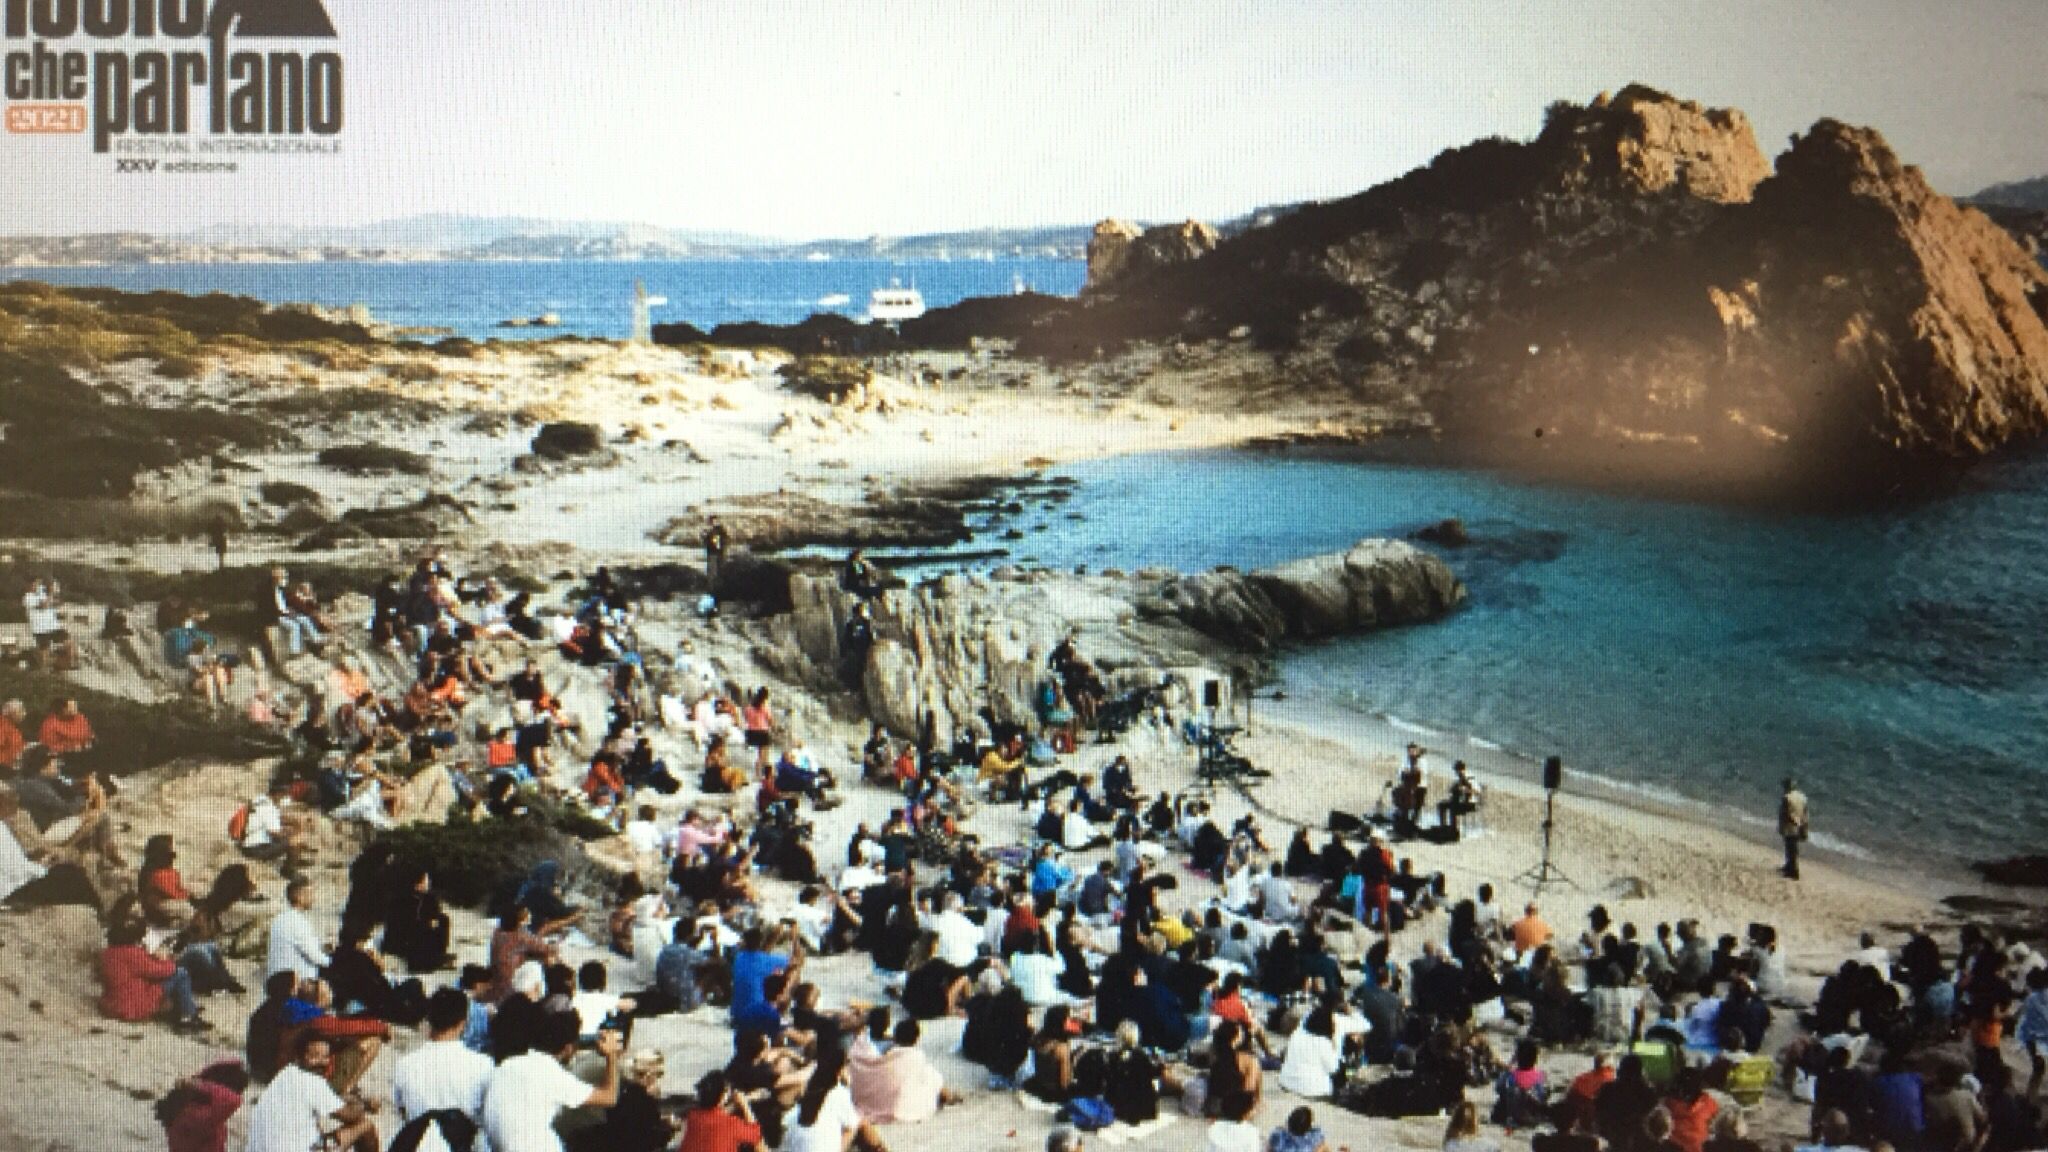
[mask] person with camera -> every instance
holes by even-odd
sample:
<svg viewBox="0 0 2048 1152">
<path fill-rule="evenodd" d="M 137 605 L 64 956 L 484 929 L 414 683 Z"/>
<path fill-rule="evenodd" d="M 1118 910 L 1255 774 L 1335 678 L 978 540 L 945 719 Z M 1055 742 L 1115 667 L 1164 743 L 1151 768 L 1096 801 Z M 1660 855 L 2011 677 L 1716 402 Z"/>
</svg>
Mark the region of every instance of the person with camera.
<svg viewBox="0 0 2048 1152">
<path fill-rule="evenodd" d="M 483 1106 L 484 1129 L 493 1152 L 564 1152 L 563 1142 L 552 1126 L 560 1112 L 574 1108 L 611 1109 L 620 1099 L 622 1039 L 616 1031 L 600 1030 L 594 1048 L 605 1064 L 600 1081 L 595 1087 L 572 1074 L 565 1066 L 578 1050 L 579 1022 L 573 1011 L 547 1014 L 539 1023 L 534 1049 L 503 1061 L 492 1075 Z"/>
<path fill-rule="evenodd" d="M 722 1071 L 714 1070 L 704 1075 L 697 1083 L 695 1104 L 686 1115 L 684 1135 L 676 1152 L 737 1152 L 742 1146 L 763 1144 L 762 1131 L 745 1096 L 736 1091 Z"/>
</svg>

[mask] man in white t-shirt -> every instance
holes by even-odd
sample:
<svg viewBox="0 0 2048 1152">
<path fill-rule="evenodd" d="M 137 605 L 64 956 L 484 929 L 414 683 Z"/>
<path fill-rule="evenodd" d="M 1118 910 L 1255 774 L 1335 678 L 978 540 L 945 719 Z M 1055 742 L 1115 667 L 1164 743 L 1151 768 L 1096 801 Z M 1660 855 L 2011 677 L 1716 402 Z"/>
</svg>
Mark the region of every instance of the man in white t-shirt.
<svg viewBox="0 0 2048 1152">
<path fill-rule="evenodd" d="M 327 1040 L 307 1033 L 299 1041 L 295 1062 L 279 1072 L 262 1092 L 250 1114 L 246 1152 L 302 1152 L 325 1147 L 362 1152 L 377 1152 L 378 1138 L 370 1107 L 358 1101 L 344 1101 L 326 1082 L 333 1056 Z M 331 1131 L 331 1145 L 325 1141 Z"/>
<path fill-rule="evenodd" d="M 977 961 L 984 930 L 965 915 L 962 909 L 962 900 L 958 893 L 947 893 L 943 912 L 933 918 L 931 928 L 938 937 L 933 955 L 958 968 L 967 968 Z"/>
<path fill-rule="evenodd" d="M 455 1111 L 481 1123 L 485 1095 L 495 1068 L 491 1058 L 468 1048 L 460 1041 L 469 1019 L 469 998 L 457 988 L 442 988 L 429 997 L 426 1019 L 428 1042 L 395 1064 L 391 1092 L 401 1120 L 408 1123 L 434 1111 Z"/>
<path fill-rule="evenodd" d="M 308 980 L 317 978 L 331 960 L 308 914 L 313 902 L 313 890 L 311 882 L 300 876 L 289 883 L 286 892 L 288 907 L 274 917 L 269 928 L 265 977 L 289 970 Z"/>
<path fill-rule="evenodd" d="M 554 1013 L 541 1020 L 536 1049 L 505 1061 L 494 1072 L 483 1105 L 483 1128 L 493 1152 L 563 1152 L 563 1145 L 552 1125 L 562 1111 L 582 1107 L 608 1109 L 618 1103 L 621 1039 L 617 1032 L 601 1031 L 595 1048 L 605 1061 L 602 1083 L 594 1087 L 571 1074 L 564 1065 L 575 1054 L 579 1029 L 575 1014 Z"/>
</svg>

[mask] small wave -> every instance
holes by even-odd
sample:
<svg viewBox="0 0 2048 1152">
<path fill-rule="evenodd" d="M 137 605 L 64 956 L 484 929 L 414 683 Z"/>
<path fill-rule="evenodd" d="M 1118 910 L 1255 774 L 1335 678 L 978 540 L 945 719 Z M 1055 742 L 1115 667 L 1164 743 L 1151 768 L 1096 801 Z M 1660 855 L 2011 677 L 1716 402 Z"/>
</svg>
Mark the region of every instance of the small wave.
<svg viewBox="0 0 2048 1152">
<path fill-rule="evenodd" d="M 1488 751 L 1501 752 L 1506 750 L 1503 745 L 1490 740 L 1474 736 L 1469 736 L 1466 741 L 1473 746 Z"/>
<path fill-rule="evenodd" d="M 1447 735 L 1443 731 L 1406 720 L 1388 713 L 1385 718 L 1389 726 L 1401 731 L 1435 738 Z"/>
</svg>

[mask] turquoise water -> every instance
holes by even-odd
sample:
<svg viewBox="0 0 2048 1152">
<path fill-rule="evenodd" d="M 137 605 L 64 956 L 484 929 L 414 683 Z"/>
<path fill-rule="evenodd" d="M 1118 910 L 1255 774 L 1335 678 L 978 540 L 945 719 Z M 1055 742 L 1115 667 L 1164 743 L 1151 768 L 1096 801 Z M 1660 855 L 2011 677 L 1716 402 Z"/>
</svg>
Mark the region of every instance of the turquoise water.
<svg viewBox="0 0 2048 1152">
<path fill-rule="evenodd" d="M 976 261 L 703 261 L 588 263 L 373 263 L 144 265 L 74 268 L 0 269 L 0 280 L 34 279 L 64 285 L 98 285 L 134 291 L 225 292 L 277 303 L 308 302 L 334 307 L 367 304 L 377 320 L 404 326 L 449 328 L 469 338 L 537 338 L 567 334 L 624 340 L 630 333 L 631 304 L 636 280 L 670 303 L 652 310 L 655 323 L 682 321 L 703 328 L 734 320 L 792 323 L 816 312 L 833 311 L 857 317 L 866 309 L 869 293 L 896 280 L 918 288 L 931 308 L 953 304 L 966 297 L 1008 294 L 1018 281 L 1041 294 L 1074 295 L 1086 276 L 1080 261 L 1020 260 Z M 498 322 L 548 313 L 558 313 L 562 327 L 550 329 L 499 329 Z M 850 300 L 828 308 L 819 302 L 841 294 Z"/>
<path fill-rule="evenodd" d="M 1532 757 L 1550 754 L 1621 785 L 1723 806 L 1756 820 L 1773 812 L 1778 778 L 1790 771 L 1812 792 L 1819 830 L 1881 856 L 1928 850 L 1963 859 L 2044 847 L 2038 834 L 2048 816 L 2048 458 L 1988 464 L 1948 494 L 1876 513 L 1772 515 L 1517 484 L 1479 473 L 1260 455 L 1199 453 L 1118 459 L 1064 469 L 1081 483 L 1069 504 L 1016 518 L 1027 534 L 1013 555 L 1058 566 L 1261 566 L 1460 516 L 1475 538 L 1468 548 L 1439 550 L 1471 588 L 1470 605 L 1445 622 L 1335 642 L 1294 653 L 1283 662 L 1284 687 L 1293 696 L 1477 738 Z"/>
</svg>

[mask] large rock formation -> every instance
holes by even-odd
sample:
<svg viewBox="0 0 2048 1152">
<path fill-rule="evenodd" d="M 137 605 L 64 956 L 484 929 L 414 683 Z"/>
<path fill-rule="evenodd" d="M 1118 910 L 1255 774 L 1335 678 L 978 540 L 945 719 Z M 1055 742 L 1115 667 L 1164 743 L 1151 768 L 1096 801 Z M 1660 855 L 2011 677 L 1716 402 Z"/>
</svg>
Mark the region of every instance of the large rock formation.
<svg viewBox="0 0 2048 1152">
<path fill-rule="evenodd" d="M 1796 142 L 1748 205 L 1716 217 L 1699 236 L 1640 246 L 1559 282 L 1508 292 L 1499 316 L 1469 341 L 1440 413 L 1451 436 L 1485 454 L 1626 480 L 1650 478 L 1748 495 L 1811 494 L 1894 484 L 1914 465 L 1972 459 L 2048 432 L 2048 276 L 2009 233 L 1981 214 L 1936 193 L 1873 132 L 1825 120 Z"/>
<path fill-rule="evenodd" d="M 1215 250 L 1221 239 L 1216 228 L 1194 219 L 1177 224 L 1158 226 L 1141 231 L 1128 221 L 1109 219 L 1097 224 L 1087 249 L 1088 274 L 1083 293 L 1098 294 L 1112 289 L 1123 290 L 1139 283 L 1156 271 L 1193 262 Z"/>
<path fill-rule="evenodd" d="M 1567 103 L 1554 105 L 1545 135 L 1556 135 L 1572 155 L 1560 172 L 1560 187 L 1576 183 L 1579 188 L 1619 187 L 1641 195 L 1674 190 L 1706 200 L 1723 203 L 1747 203 L 1758 184 L 1771 175 L 1771 167 L 1742 111 L 1731 109 L 1707 109 L 1694 102 L 1677 100 L 1643 86 L 1631 86 L 1611 101 L 1603 95 L 1584 109 Z"/>
<path fill-rule="evenodd" d="M 911 734 L 930 716 L 942 741 L 986 713 L 1000 723 L 1029 722 L 1049 652 L 1062 638 L 1078 630 L 1080 646 L 1115 690 L 1170 682 L 1190 699 L 1204 680 L 1234 684 L 1279 644 L 1436 619 L 1461 604 L 1465 590 L 1442 561 L 1403 543 L 1373 539 L 1340 554 L 1316 557 L 1249 574 L 1225 568 L 1190 576 L 1155 571 L 1089 576 L 1007 570 L 989 575 L 952 574 L 911 588 L 888 591 L 871 601 L 877 641 L 860 667 L 850 666 L 840 642 L 855 601 L 833 579 L 797 574 L 790 578 L 792 611 L 771 621 L 760 656 L 780 673 L 821 686 L 836 683 L 862 693 L 868 714 L 898 733 Z"/>
<path fill-rule="evenodd" d="M 1058 360 L 1112 354 L 1134 343 L 1176 344 L 1176 365 L 1199 371 L 1204 356 L 1234 363 L 1250 348 L 1273 354 L 1260 386 L 1362 405 L 1436 427 L 1450 453 L 1569 478 L 1710 495 L 1805 497 L 1871 481 L 1889 488 L 1914 467 L 1964 461 L 2048 432 L 2048 290 L 2034 255 L 1981 214 L 1937 194 L 1872 131 L 1822 120 L 1771 168 L 1744 117 L 1633 85 L 1612 99 L 1554 105 L 1534 141 L 1486 140 L 1444 153 L 1427 167 L 1349 199 L 1308 206 L 1231 238 L 1203 257 L 1136 273 L 1128 251 L 1074 311 L 1025 333 L 1019 351 Z"/>
</svg>

